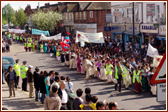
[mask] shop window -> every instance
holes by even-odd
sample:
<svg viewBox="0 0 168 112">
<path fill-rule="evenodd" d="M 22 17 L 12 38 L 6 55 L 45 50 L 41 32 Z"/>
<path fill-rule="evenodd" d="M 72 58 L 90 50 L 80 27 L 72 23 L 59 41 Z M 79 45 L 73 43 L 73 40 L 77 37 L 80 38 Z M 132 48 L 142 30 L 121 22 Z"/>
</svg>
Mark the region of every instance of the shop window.
<svg viewBox="0 0 168 112">
<path fill-rule="evenodd" d="M 74 16 L 72 12 L 71 15 L 71 20 L 74 20 Z"/>
<path fill-rule="evenodd" d="M 115 22 L 118 23 L 119 21 L 119 16 L 115 16 Z"/>
</svg>

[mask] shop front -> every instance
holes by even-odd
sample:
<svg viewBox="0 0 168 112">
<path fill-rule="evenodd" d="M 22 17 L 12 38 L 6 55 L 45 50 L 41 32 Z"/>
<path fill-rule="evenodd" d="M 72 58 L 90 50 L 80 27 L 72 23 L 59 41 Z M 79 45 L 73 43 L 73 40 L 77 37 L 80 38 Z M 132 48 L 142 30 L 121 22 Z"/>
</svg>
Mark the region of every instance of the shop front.
<svg viewBox="0 0 168 112">
<path fill-rule="evenodd" d="M 159 31 L 158 28 L 154 28 L 153 24 L 141 24 L 140 29 L 141 32 L 143 37 L 142 40 L 142 42 L 148 44 L 148 43 L 152 43 L 152 40 L 155 40 L 157 36 Z"/>
<path fill-rule="evenodd" d="M 112 40 L 114 40 L 116 42 L 121 41 L 119 42 L 123 42 L 124 38 L 123 33 L 125 30 L 125 25 L 123 24 L 113 24 L 112 27 L 111 32 L 112 36 Z"/>
<path fill-rule="evenodd" d="M 125 42 L 124 40 L 125 46 L 126 48 L 126 43 L 129 42 L 134 43 L 138 43 L 140 47 L 142 43 L 142 35 L 139 29 L 140 24 L 139 26 L 139 24 L 135 24 L 134 27 L 134 38 L 133 35 L 133 24 L 127 24 L 126 27 L 126 31 L 124 31 L 124 35 L 125 39 L 124 37 Z"/>
<path fill-rule="evenodd" d="M 76 35 L 76 31 L 79 31 L 87 33 L 97 33 L 97 24 L 74 24 L 74 28 L 75 32 Z"/>
<path fill-rule="evenodd" d="M 160 41 L 158 42 L 159 46 L 166 47 L 166 25 L 159 25 L 159 34 L 157 36 L 157 41 Z"/>
</svg>

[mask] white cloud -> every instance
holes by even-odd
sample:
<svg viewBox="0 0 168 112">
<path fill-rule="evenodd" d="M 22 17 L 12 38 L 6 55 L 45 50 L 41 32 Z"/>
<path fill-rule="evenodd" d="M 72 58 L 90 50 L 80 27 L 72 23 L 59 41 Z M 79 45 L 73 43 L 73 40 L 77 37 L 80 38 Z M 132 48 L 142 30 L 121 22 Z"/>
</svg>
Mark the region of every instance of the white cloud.
<svg viewBox="0 0 168 112">
<path fill-rule="evenodd" d="M 18 7 L 25 9 L 28 3 L 29 4 L 30 4 L 32 9 L 37 8 L 38 4 L 38 2 L 40 6 L 44 6 L 44 4 L 49 2 L 50 4 L 55 4 L 58 2 L 54 1 L 50 1 L 52 2 L 48 1 L 42 1 L 44 2 L 35 1 L 1 1 L 1 6 L 2 8 L 9 3 L 14 10 L 18 10 L 20 8 Z"/>
</svg>

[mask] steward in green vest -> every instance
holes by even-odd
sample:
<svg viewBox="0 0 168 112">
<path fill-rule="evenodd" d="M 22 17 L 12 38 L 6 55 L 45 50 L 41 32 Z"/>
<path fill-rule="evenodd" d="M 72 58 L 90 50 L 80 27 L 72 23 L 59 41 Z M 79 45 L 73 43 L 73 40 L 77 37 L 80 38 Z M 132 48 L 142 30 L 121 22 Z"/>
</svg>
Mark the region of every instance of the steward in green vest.
<svg viewBox="0 0 168 112">
<path fill-rule="evenodd" d="M 31 43 L 32 42 L 28 42 L 28 47 L 30 53 L 31 50 L 31 46 L 32 48 Z"/>
<path fill-rule="evenodd" d="M 17 36 L 17 43 L 19 43 L 19 36 Z"/>
<path fill-rule="evenodd" d="M 22 40 L 23 40 L 21 35 L 20 37 L 20 41 L 22 44 Z"/>
<path fill-rule="evenodd" d="M 23 91 L 27 91 L 27 73 L 26 75 L 28 68 L 26 66 L 27 61 L 23 61 L 23 64 L 20 68 L 21 75 L 22 81 L 22 89 Z"/>
<path fill-rule="evenodd" d="M 117 79 L 117 83 L 115 85 L 115 90 L 117 90 L 117 87 L 119 83 L 119 92 L 121 92 L 121 85 L 123 72 L 122 67 L 121 69 L 119 61 L 116 61 L 115 72 L 115 79 Z"/>
<path fill-rule="evenodd" d="M 28 42 L 25 42 L 25 49 L 27 53 L 28 47 Z"/>
<path fill-rule="evenodd" d="M 16 84 L 15 82 L 15 87 L 18 88 L 18 85 L 20 76 L 20 72 L 19 59 L 15 60 L 17 62 L 14 64 L 14 68 L 13 69 L 15 70 L 17 77 Z"/>
<path fill-rule="evenodd" d="M 140 93 L 141 91 L 141 84 L 142 86 L 140 79 L 140 72 L 141 74 L 140 69 L 139 71 L 137 67 L 136 70 L 133 71 L 133 82 L 135 86 L 135 91 L 136 93 Z"/>
<path fill-rule="evenodd" d="M 36 43 L 32 42 L 32 51 L 35 51 L 35 44 Z"/>
</svg>

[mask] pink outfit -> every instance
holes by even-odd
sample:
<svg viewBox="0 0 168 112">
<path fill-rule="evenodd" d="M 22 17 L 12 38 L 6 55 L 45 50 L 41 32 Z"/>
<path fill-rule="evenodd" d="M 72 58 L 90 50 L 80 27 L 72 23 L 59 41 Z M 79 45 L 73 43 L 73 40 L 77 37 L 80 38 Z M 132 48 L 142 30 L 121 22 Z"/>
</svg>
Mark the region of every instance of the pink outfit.
<svg viewBox="0 0 168 112">
<path fill-rule="evenodd" d="M 101 62 L 99 63 L 97 63 L 96 65 L 100 70 L 102 63 Z M 98 78 L 100 78 L 100 71 L 98 71 Z"/>
</svg>

